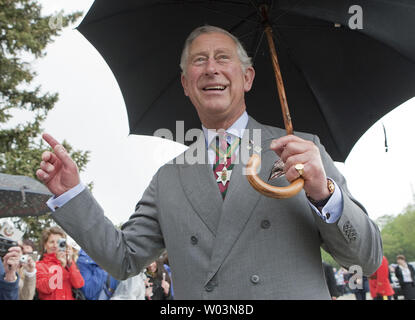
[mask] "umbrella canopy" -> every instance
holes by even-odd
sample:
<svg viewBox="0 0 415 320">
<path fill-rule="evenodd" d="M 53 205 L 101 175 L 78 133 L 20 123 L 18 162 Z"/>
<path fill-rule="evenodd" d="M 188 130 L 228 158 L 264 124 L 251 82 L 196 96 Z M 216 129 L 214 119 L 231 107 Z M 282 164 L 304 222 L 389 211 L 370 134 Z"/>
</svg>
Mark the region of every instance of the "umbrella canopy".
<svg viewBox="0 0 415 320">
<path fill-rule="evenodd" d="M 51 211 L 47 206 L 46 202 L 52 195 L 44 185 L 33 178 L 17 175 L 12 175 L 0 173 L 0 218 L 19 216 L 38 216 Z"/>
<path fill-rule="evenodd" d="M 184 129 L 200 128 L 200 122 L 194 108 L 184 95 L 180 80 L 179 62 L 184 40 L 194 28 L 206 24 L 222 27 L 239 38 L 253 59 L 256 75 L 252 91 L 246 94 L 247 112 L 258 121 L 275 126 L 284 127 L 268 46 L 258 8 L 263 2 L 268 5 L 270 19 L 289 106 L 295 130 L 317 134 L 334 160 L 344 161 L 355 143 L 367 129 L 385 114 L 415 95 L 415 32 L 415 5 L 409 0 L 358 1 L 336 0 L 318 0 L 296 1 L 292 0 L 268 1 L 249 0 L 224 1 L 204 0 L 122 1 L 101 0 L 95 2 L 78 29 L 95 47 L 107 62 L 114 74 L 122 91 L 129 119 L 130 133 L 152 135 L 158 128 L 166 128 L 176 133 L 176 121 L 184 120 Z M 354 14 L 348 11 L 354 5 L 359 5 L 362 10 L 362 29 L 352 30 L 349 26 Z"/>
</svg>

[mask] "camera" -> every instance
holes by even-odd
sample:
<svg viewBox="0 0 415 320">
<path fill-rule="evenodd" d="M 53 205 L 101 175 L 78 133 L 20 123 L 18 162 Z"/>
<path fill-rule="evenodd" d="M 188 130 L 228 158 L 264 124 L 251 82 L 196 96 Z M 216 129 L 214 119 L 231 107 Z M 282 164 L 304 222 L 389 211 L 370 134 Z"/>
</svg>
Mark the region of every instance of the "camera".
<svg viewBox="0 0 415 320">
<path fill-rule="evenodd" d="M 22 255 L 20 258 L 20 263 L 23 264 L 27 263 L 28 261 L 29 256 L 26 254 L 27 255 Z"/>
<path fill-rule="evenodd" d="M 2 236 L 0 236 L 0 257 L 3 258 L 7 253 L 9 249 L 10 248 L 18 245 L 17 242 L 14 241 L 9 239 Z"/>
<path fill-rule="evenodd" d="M 66 239 L 62 238 L 61 237 L 58 241 L 58 247 L 59 251 L 65 251 L 66 249 Z"/>
</svg>

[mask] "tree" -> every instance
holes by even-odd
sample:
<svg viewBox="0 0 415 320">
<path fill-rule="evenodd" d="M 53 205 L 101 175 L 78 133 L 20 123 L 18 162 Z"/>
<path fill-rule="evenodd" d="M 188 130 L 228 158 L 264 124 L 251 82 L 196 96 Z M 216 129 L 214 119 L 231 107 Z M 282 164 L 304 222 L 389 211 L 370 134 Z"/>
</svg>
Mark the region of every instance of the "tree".
<svg viewBox="0 0 415 320">
<path fill-rule="evenodd" d="M 326 262 L 327 263 L 333 267 L 337 268 L 335 269 L 340 269 L 341 267 L 337 261 L 327 252 L 323 249 L 321 247 L 321 253 L 322 261 Z"/>
<path fill-rule="evenodd" d="M 390 263 L 396 262 L 396 257 L 399 253 L 405 255 L 408 261 L 414 261 L 415 259 L 415 205 L 409 205 L 403 212 L 390 221 L 383 227 L 381 232 L 383 244 L 384 254 Z"/>
<path fill-rule="evenodd" d="M 83 13 L 77 12 L 66 15 L 61 12 L 58 17 L 58 24 L 55 16 L 42 16 L 40 2 L 31 0 L 0 0 L 0 140 L 0 172 L 36 178 L 35 172 L 39 167 L 42 153 L 50 148 L 41 139 L 42 130 L 41 126 L 50 111 L 58 100 L 58 93 L 41 93 L 41 86 L 33 87 L 32 81 L 36 74 L 30 67 L 29 59 L 37 59 L 46 56 L 46 46 L 54 41 L 54 37 L 58 36 L 62 28 L 74 23 Z M 27 232 L 24 237 L 37 241 L 43 228 L 53 225 L 53 220 L 46 215 L 39 217 L 31 217 L 12 220 L 20 230 Z M 89 158 L 89 151 L 74 150 L 66 140 L 63 144 L 77 164 L 80 171 L 84 170 Z M 9 124 L 15 111 L 25 111 L 31 115 L 31 120 L 13 126 Z M 88 186 L 92 188 L 92 183 Z"/>
</svg>

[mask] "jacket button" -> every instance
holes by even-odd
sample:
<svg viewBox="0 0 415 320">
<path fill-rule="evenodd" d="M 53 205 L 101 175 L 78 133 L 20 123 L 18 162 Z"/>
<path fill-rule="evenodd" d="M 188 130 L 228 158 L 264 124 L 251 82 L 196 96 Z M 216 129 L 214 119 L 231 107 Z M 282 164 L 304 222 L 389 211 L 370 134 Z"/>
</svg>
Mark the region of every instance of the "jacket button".
<svg viewBox="0 0 415 320">
<path fill-rule="evenodd" d="M 259 283 L 260 279 L 261 278 L 257 275 L 252 275 L 250 280 L 251 280 L 252 283 L 255 284 Z"/>
<path fill-rule="evenodd" d="M 190 241 L 191 239 L 191 244 L 194 245 L 196 245 L 198 242 L 198 240 L 196 236 L 191 236 Z"/>
<path fill-rule="evenodd" d="M 261 228 L 266 229 L 268 229 L 269 228 L 271 224 L 269 220 L 263 220 L 261 223 Z"/>
<path fill-rule="evenodd" d="M 208 292 L 209 292 L 213 291 L 214 287 L 214 283 L 210 282 L 205 286 L 205 290 Z"/>
</svg>

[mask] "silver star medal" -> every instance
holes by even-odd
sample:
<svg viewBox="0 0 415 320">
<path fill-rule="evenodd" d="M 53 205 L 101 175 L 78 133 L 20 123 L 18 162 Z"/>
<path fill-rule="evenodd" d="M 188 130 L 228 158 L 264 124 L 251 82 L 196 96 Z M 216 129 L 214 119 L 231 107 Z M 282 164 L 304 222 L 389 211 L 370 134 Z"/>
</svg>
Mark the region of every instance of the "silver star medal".
<svg viewBox="0 0 415 320">
<path fill-rule="evenodd" d="M 216 172 L 216 173 L 218 176 L 217 180 L 215 181 L 219 183 L 220 181 L 224 187 L 229 180 L 230 182 L 231 173 L 232 175 L 232 170 L 228 170 L 225 166 L 220 172 Z"/>
</svg>

